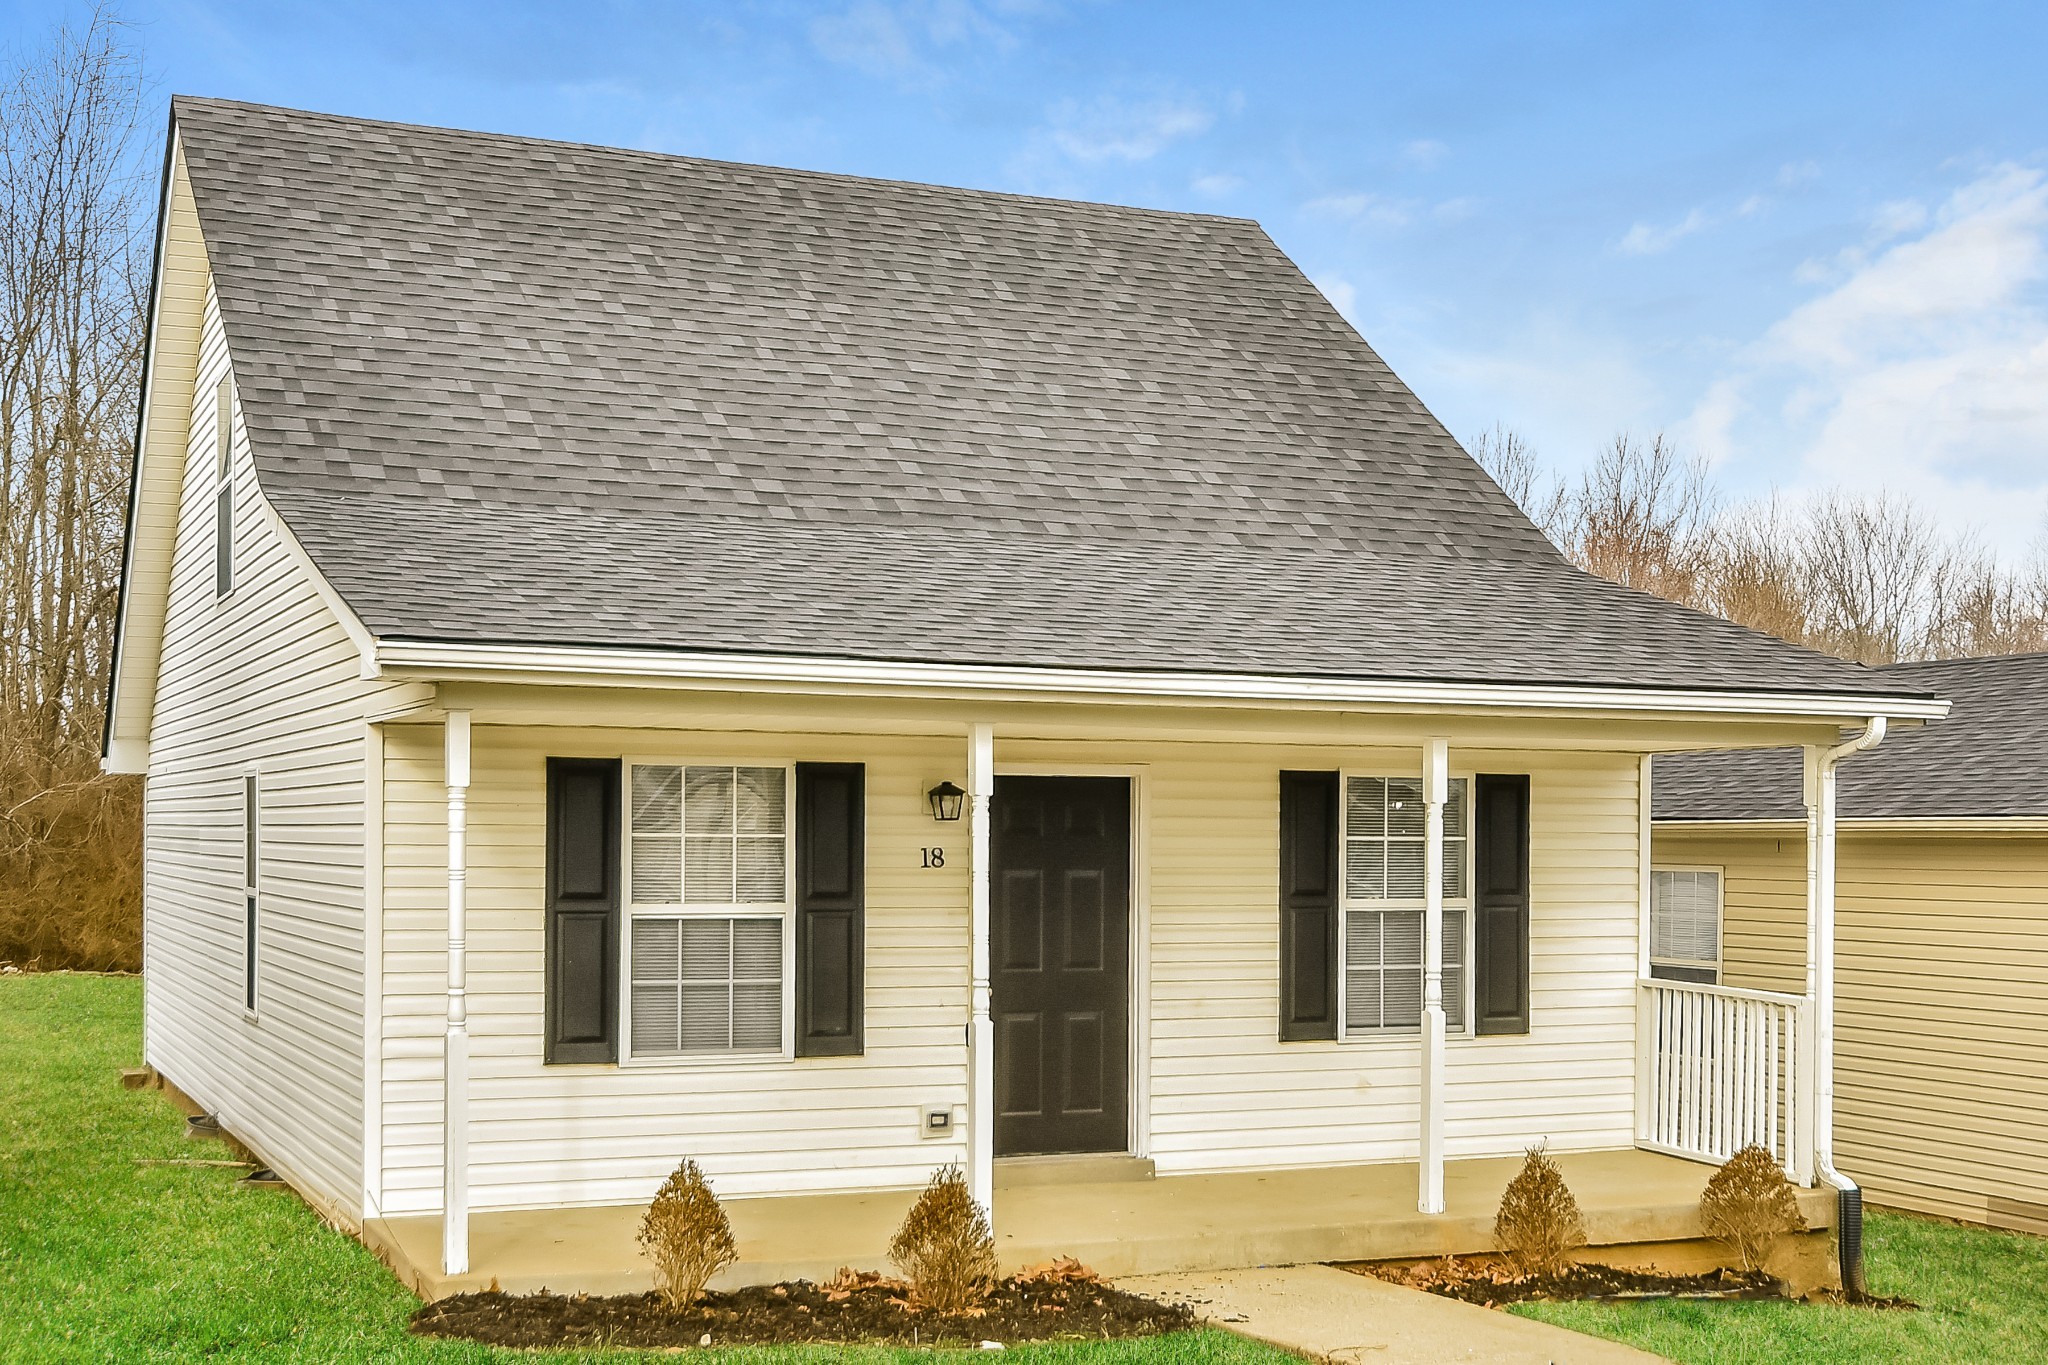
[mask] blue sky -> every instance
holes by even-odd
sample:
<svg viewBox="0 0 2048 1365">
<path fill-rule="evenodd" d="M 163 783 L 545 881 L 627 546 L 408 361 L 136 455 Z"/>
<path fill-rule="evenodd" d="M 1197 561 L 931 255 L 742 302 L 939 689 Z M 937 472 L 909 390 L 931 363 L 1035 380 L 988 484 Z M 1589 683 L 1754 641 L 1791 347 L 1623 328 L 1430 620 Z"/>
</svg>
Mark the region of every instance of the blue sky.
<svg viewBox="0 0 2048 1365">
<path fill-rule="evenodd" d="M 819 3 L 297 4 L 228 0 L 131 0 L 127 9 L 160 90 L 804 167 L 1256 217 L 1459 436 L 1508 423 L 1552 462 L 1572 468 L 1618 430 L 1671 432 L 1738 494 L 1889 488 L 2014 554 L 2034 540 L 2048 511 L 2048 129 L 2048 6 L 1977 4 L 1509 4 L 1109 3 L 1104 0 L 823 0 Z M 9 37 L 27 40 L 78 6 L 54 0 L 0 0 Z"/>
</svg>

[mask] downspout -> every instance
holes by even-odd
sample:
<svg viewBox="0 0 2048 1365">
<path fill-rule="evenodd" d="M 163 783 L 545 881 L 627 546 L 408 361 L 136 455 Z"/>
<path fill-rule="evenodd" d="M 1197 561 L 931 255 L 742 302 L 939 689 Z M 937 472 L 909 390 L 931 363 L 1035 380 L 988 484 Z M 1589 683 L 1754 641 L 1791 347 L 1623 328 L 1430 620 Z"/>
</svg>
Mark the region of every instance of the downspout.
<svg viewBox="0 0 2048 1365">
<path fill-rule="evenodd" d="M 1836 771 L 1840 761 L 1875 748 L 1887 734 L 1887 718 L 1873 715 L 1859 736 L 1829 748 L 1808 748 L 1809 873 L 1810 917 L 1813 935 L 1809 960 L 1814 1013 L 1816 1070 L 1814 1152 L 1815 1174 L 1837 1193 L 1838 1258 L 1845 1290 L 1853 1296 L 1867 1292 L 1864 1272 L 1862 1198 L 1859 1186 L 1835 1166 L 1833 1141 L 1835 1049 L 1835 919 L 1837 810 Z"/>
</svg>

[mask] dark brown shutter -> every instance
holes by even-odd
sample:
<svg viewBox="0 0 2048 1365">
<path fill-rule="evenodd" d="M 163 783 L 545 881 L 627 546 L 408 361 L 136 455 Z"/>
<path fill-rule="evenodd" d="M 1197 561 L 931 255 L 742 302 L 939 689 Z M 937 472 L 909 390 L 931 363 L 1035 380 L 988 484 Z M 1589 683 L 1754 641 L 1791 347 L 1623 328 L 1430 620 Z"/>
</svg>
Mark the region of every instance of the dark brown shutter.
<svg viewBox="0 0 2048 1365">
<path fill-rule="evenodd" d="M 621 900 L 620 833 L 620 760 L 551 758 L 547 762 L 548 827 L 547 832 L 545 984 L 545 1061 L 549 1063 L 601 1063 L 617 1061 Z"/>
<path fill-rule="evenodd" d="M 1338 1035 L 1337 1001 L 1338 927 L 1338 773 L 1286 771 L 1280 773 L 1280 1040 L 1335 1039 Z"/>
<path fill-rule="evenodd" d="M 1475 1031 L 1479 1034 L 1526 1034 L 1530 1028 L 1530 778 L 1525 775 L 1481 775 L 1476 778 L 1475 824 Z"/>
<path fill-rule="evenodd" d="M 863 1049 L 864 897 L 864 765 L 808 763 L 796 767 L 796 1055 L 801 1056 L 859 1055 Z"/>
</svg>

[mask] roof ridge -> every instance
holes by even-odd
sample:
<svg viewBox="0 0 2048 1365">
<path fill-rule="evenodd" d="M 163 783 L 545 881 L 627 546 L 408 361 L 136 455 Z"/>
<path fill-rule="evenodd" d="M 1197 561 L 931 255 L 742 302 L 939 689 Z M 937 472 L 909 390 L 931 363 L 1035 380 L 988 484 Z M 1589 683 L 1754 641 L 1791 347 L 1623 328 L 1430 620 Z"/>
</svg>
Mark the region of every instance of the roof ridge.
<svg viewBox="0 0 2048 1365">
<path fill-rule="evenodd" d="M 494 143 L 566 148 L 623 156 L 774 173 L 849 185 L 937 192 L 1076 208 L 1253 226 L 1264 232 L 1263 225 L 1255 218 L 1193 210 L 1165 208 L 904 179 L 735 160 L 593 142 L 373 118 L 211 96 L 174 94 L 171 99 L 173 121 L 181 105 L 246 110 L 317 120 L 333 124 L 395 129 L 409 132 L 475 138 Z"/>
</svg>

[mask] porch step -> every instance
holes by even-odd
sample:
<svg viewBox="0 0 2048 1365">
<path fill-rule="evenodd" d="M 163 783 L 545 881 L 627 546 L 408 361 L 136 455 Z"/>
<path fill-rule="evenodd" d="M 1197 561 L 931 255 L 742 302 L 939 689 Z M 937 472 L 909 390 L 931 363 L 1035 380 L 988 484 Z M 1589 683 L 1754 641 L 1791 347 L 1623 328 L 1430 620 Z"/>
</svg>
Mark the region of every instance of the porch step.
<svg viewBox="0 0 2048 1365">
<path fill-rule="evenodd" d="M 1101 1184 L 1153 1180 L 1156 1174 L 1153 1160 L 1122 1154 L 1073 1154 L 999 1158 L 994 1163 L 994 1177 L 997 1190 L 1052 1185 Z"/>
</svg>

